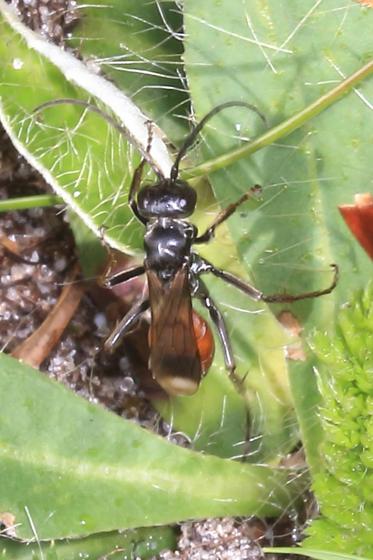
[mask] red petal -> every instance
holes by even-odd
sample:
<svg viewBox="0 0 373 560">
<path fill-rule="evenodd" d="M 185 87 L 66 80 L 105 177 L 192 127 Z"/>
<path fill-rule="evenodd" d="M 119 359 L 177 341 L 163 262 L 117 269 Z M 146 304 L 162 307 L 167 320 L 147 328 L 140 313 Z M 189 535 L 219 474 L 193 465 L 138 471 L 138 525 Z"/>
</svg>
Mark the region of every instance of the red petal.
<svg viewBox="0 0 373 560">
<path fill-rule="evenodd" d="M 371 258 L 373 259 L 373 196 L 369 193 L 355 194 L 355 205 L 343 205 L 338 207 L 346 223 L 350 230 Z"/>
</svg>

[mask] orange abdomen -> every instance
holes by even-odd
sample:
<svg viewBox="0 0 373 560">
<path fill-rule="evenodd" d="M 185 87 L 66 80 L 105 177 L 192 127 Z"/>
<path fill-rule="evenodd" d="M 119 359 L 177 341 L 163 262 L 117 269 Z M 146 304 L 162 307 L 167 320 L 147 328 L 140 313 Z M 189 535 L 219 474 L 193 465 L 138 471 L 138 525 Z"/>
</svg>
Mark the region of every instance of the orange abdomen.
<svg viewBox="0 0 373 560">
<path fill-rule="evenodd" d="M 197 312 L 193 310 L 193 326 L 197 344 L 198 350 L 200 357 L 202 373 L 206 373 L 210 367 L 213 360 L 215 347 L 213 335 L 209 325 Z"/>
</svg>

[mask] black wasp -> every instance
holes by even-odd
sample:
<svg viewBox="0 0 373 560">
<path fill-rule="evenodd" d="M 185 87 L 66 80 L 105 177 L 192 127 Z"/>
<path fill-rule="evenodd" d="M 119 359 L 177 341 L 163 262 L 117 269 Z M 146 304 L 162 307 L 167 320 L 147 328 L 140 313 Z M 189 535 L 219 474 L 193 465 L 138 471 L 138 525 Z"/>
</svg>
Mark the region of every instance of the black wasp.
<svg viewBox="0 0 373 560">
<path fill-rule="evenodd" d="M 159 176 L 158 182 L 141 187 L 146 158 L 142 160 L 134 173 L 129 192 L 128 203 L 137 219 L 145 226 L 144 245 L 145 257 L 143 265 L 119 272 L 105 279 L 104 284 L 109 288 L 146 273 L 148 285 L 148 295 L 134 305 L 117 326 L 104 345 L 106 349 L 113 347 L 124 335 L 134 328 L 143 313 L 150 309 L 151 313 L 150 340 L 150 368 L 156 381 L 169 395 L 191 395 L 197 391 L 200 382 L 211 362 L 213 350 L 212 338 L 204 321 L 193 311 L 192 298 L 197 298 L 202 302 L 218 332 L 223 350 L 226 369 L 233 378 L 235 373 L 235 361 L 223 315 L 211 297 L 200 276 L 210 273 L 239 289 L 254 300 L 268 302 L 288 302 L 317 297 L 330 293 L 336 287 L 338 272 L 337 265 L 332 265 L 335 271 L 333 282 L 326 289 L 294 295 L 284 294 L 266 295 L 238 277 L 218 268 L 194 252 L 193 245 L 209 242 L 213 237 L 216 228 L 233 214 L 239 206 L 253 196 L 260 187 L 254 187 L 219 213 L 211 225 L 203 233 L 199 233 L 196 226 L 187 220 L 194 212 L 196 204 L 196 192 L 187 182 L 179 179 L 179 167 L 181 160 L 204 126 L 215 114 L 229 107 L 242 106 L 258 112 L 254 106 L 244 102 L 227 102 L 212 109 L 187 136 L 174 161 L 169 177 Z M 122 128 L 108 115 L 93 105 L 75 100 L 63 99 L 42 104 L 37 110 L 60 103 L 72 103 L 84 106 L 100 114 L 122 132 Z M 151 144 L 151 131 L 147 151 L 149 152 Z"/>
</svg>

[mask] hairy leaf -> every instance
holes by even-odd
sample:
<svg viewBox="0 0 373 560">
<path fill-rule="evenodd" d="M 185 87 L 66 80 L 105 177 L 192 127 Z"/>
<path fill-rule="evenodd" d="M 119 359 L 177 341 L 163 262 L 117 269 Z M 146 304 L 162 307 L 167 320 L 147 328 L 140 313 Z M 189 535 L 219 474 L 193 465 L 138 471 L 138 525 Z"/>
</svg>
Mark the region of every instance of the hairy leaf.
<svg viewBox="0 0 373 560">
<path fill-rule="evenodd" d="M 331 281 L 330 263 L 338 263 L 341 272 L 339 285 L 331 295 L 294 304 L 290 308 L 304 330 L 314 325 L 333 329 L 336 302 L 343 302 L 352 289 L 362 286 L 371 266 L 367 257 L 350 237 L 339 215 L 337 205 L 352 199 L 355 192 L 367 192 L 372 185 L 371 156 L 373 121 L 371 106 L 372 80 L 367 80 L 340 101 L 293 133 L 256 153 L 212 174 L 210 179 L 219 202 L 224 205 L 236 199 L 254 183 L 263 185 L 263 203 L 258 207 L 246 205 L 229 220 L 228 225 L 242 261 L 257 287 L 267 293 L 282 292 L 297 293 L 326 287 Z M 237 100 L 254 104 L 266 117 L 269 128 L 278 125 L 325 95 L 345 78 L 363 67 L 371 57 L 371 39 L 367 31 L 372 25 L 373 11 L 349 0 L 342 5 L 338 0 L 298 2 L 294 0 L 246 1 L 240 3 L 188 0 L 184 6 L 186 38 L 185 47 L 185 67 L 197 120 L 220 103 Z M 290 397 L 279 403 L 270 398 L 266 379 L 277 396 L 276 382 L 286 387 L 287 373 L 283 363 L 271 359 L 270 352 L 283 343 L 264 327 L 259 339 L 256 313 L 227 318 L 231 330 L 238 333 L 234 344 L 238 351 L 251 344 L 258 359 L 258 365 L 251 361 L 246 379 L 247 390 L 252 396 L 252 417 L 266 427 L 266 433 L 285 432 L 291 410 Z M 239 107 L 218 115 L 206 130 L 201 152 L 204 160 L 222 155 L 263 133 L 264 124 L 255 112 Z M 312 373 L 312 363 L 308 359 L 305 363 L 295 362 L 291 383 L 309 458 L 312 464 L 317 464 L 318 420 L 314 413 L 318 397 Z M 282 306 L 273 306 L 274 313 L 278 314 Z M 279 425 L 280 410 L 285 421 Z"/>
<path fill-rule="evenodd" d="M 83 536 L 103 531 L 173 523 L 183 519 L 230 515 L 276 515 L 297 496 L 305 482 L 304 477 L 296 476 L 292 482 L 288 481 L 289 471 L 261 466 L 252 466 L 197 453 L 174 445 L 136 425 L 82 399 L 45 376 L 2 353 L 0 365 L 0 394 L 4 395 L 0 409 L 0 477 L 2 481 L 0 497 L 0 519 L 13 519 L 16 536 L 26 540 L 36 535 L 41 540 Z"/>
<path fill-rule="evenodd" d="M 143 560 L 154 557 L 154 555 L 166 549 L 171 549 L 175 547 L 176 541 L 174 532 L 171 528 L 157 527 L 159 528 L 139 529 L 118 533 L 107 533 L 94 535 L 81 539 L 71 539 L 64 541 L 59 541 L 32 543 L 24 543 L 16 542 L 0 536 L 0 558 L 6 560 L 75 560 L 82 558 L 89 560 L 99 560 L 107 557 L 113 560 L 123 560 L 123 558 L 130 558 L 139 557 Z"/>
</svg>

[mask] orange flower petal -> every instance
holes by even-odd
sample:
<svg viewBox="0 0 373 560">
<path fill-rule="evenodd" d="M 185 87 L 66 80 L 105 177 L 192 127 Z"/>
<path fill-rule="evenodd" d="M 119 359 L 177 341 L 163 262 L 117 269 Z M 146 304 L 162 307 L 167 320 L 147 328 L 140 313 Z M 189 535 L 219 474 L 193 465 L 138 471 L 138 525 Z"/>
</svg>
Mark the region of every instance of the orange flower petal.
<svg viewBox="0 0 373 560">
<path fill-rule="evenodd" d="M 341 214 L 350 230 L 371 258 L 373 259 L 373 196 L 369 193 L 365 193 L 361 194 L 355 194 L 355 205 L 343 205 L 338 207 Z"/>
</svg>

